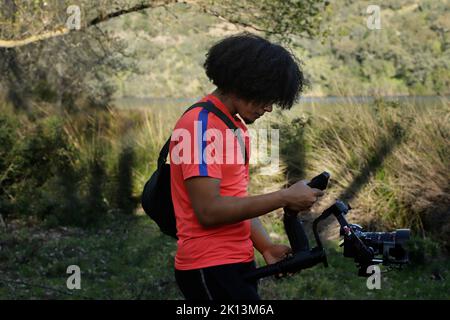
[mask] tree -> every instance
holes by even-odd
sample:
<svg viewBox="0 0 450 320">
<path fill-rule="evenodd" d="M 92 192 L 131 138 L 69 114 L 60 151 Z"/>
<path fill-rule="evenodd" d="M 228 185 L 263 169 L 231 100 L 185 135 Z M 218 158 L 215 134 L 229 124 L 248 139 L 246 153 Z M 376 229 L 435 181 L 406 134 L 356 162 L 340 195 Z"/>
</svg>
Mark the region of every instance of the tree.
<svg viewBox="0 0 450 320">
<path fill-rule="evenodd" d="M 55 0 L 51 1 L 37 0 L 32 1 L 5 0 L 0 15 L 2 24 L 6 26 L 0 34 L 0 48 L 13 48 L 27 45 L 35 42 L 66 35 L 75 30 L 84 30 L 113 18 L 130 13 L 163 6 L 167 7 L 172 3 L 184 3 L 196 6 L 208 13 L 219 17 L 233 23 L 248 27 L 252 29 L 285 37 L 289 34 L 313 36 L 320 33 L 321 14 L 329 4 L 329 0 L 244 0 L 240 1 L 232 0 L 218 0 L 179 1 L 175 0 L 157 1 L 126 1 L 122 0 L 108 1 L 103 0 L 94 2 L 80 1 L 77 6 L 66 0 L 60 1 Z M 77 15 L 77 10 L 80 23 L 78 28 L 70 28 L 69 19 Z M 32 34 L 24 38 L 16 33 Z M 81 20 L 81 9 L 85 18 Z M 52 20 L 57 20 L 56 24 L 52 26 Z"/>
<path fill-rule="evenodd" d="M 26 1 L 6 0 L 1 7 L 0 15 L 2 27 L 0 33 L 0 85 L 7 97 L 17 109 L 30 110 L 30 100 L 42 100 L 72 111 L 78 105 L 101 106 L 107 105 L 114 91 L 113 75 L 123 70 L 133 70 L 133 61 L 126 55 L 123 43 L 109 34 L 97 25 L 116 16 L 157 5 L 153 2 L 146 4 L 140 4 L 108 13 L 109 6 L 116 7 L 125 1 L 102 1 L 98 2 L 78 1 L 78 16 L 75 10 L 67 10 L 70 6 L 69 1 Z M 79 18 L 79 29 L 70 29 L 74 23 L 70 18 Z"/>
<path fill-rule="evenodd" d="M 113 76 L 121 71 L 133 69 L 133 57 L 126 53 L 126 49 L 122 42 L 108 34 L 101 25 L 111 19 L 131 13 L 159 7 L 167 8 L 174 3 L 182 2 L 172 0 L 160 1 L 144 1 L 106 0 L 95 1 L 79 0 L 75 6 L 70 0 L 5 0 L 1 6 L 0 19 L 2 27 L 0 31 L 0 86 L 17 109 L 30 109 L 30 100 L 42 100 L 73 111 L 81 102 L 86 101 L 86 105 L 103 106 L 107 105 L 114 91 Z M 318 33 L 322 10 L 327 6 L 328 2 L 323 0 L 246 0 L 242 1 L 228 0 L 200 0 L 183 2 L 196 10 L 201 10 L 236 24 L 288 41 L 291 34 L 313 36 Z"/>
<path fill-rule="evenodd" d="M 291 40 L 292 36 L 300 36 L 312 38 L 327 33 L 320 28 L 323 15 L 329 4 L 327 0 L 246 0 L 239 1 L 231 0 L 210 0 L 208 6 L 202 6 L 204 11 L 232 23 L 244 26 L 264 33 L 270 36 L 274 36 L 288 42 Z"/>
</svg>

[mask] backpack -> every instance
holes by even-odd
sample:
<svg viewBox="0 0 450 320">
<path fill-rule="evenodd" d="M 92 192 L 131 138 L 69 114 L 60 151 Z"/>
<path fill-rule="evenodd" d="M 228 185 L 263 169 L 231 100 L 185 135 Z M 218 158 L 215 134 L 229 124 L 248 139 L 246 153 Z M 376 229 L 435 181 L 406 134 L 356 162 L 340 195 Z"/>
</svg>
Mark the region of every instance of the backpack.
<svg viewBox="0 0 450 320">
<path fill-rule="evenodd" d="M 141 205 L 147 215 L 156 222 L 160 229 L 163 233 L 177 239 L 177 235 L 176 222 L 171 193 L 170 166 L 166 161 L 168 156 L 171 138 L 170 136 L 160 151 L 157 164 L 157 168 L 145 184 L 141 198 Z M 211 102 L 208 101 L 194 104 L 185 111 L 185 113 L 194 108 L 201 107 L 213 113 L 227 125 L 231 129 L 235 130 L 237 138 L 244 156 L 245 162 L 248 160 L 244 142 L 236 125 L 219 109 Z"/>
</svg>

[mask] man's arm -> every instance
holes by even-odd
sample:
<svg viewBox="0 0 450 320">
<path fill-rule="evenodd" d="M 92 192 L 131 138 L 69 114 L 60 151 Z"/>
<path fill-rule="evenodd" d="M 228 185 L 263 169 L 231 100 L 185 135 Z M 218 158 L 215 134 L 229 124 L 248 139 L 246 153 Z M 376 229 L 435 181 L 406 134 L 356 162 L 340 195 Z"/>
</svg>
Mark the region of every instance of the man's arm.
<svg viewBox="0 0 450 320">
<path fill-rule="evenodd" d="M 271 240 L 269 235 L 268 235 L 259 218 L 253 218 L 251 221 L 251 239 L 255 248 L 262 254 L 273 244 Z"/>
<path fill-rule="evenodd" d="M 279 244 L 274 244 L 271 240 L 269 235 L 268 235 L 259 218 L 253 218 L 251 222 L 251 239 L 255 248 L 261 253 L 265 260 L 267 264 L 275 263 L 285 258 L 287 254 L 291 252 L 291 250 L 288 246 Z"/>
<path fill-rule="evenodd" d="M 286 206 L 298 211 L 311 207 L 317 199 L 317 197 L 323 194 L 321 190 L 309 188 L 305 182 L 299 182 L 286 189 L 266 194 L 247 197 L 233 197 L 220 195 L 220 179 L 208 177 L 193 177 L 185 180 L 185 183 L 194 211 L 200 223 L 206 227 L 210 227 L 235 223 L 245 220 L 254 218 L 272 211 L 281 207 Z"/>
</svg>

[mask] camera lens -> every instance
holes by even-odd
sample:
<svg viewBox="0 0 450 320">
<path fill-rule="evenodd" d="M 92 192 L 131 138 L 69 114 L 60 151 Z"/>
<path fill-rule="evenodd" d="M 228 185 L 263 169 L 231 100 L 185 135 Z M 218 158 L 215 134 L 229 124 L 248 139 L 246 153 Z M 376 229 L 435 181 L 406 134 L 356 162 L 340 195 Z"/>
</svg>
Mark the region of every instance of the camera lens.
<svg viewBox="0 0 450 320">
<path fill-rule="evenodd" d="M 410 230 L 408 229 L 397 229 L 395 232 L 395 240 L 396 244 L 403 244 L 410 239 Z"/>
<path fill-rule="evenodd" d="M 408 255 L 405 247 L 406 243 L 410 238 L 410 230 L 406 229 L 399 229 L 395 231 L 395 246 L 390 251 L 390 255 L 391 255 L 399 262 L 406 262 L 408 259 Z"/>
</svg>

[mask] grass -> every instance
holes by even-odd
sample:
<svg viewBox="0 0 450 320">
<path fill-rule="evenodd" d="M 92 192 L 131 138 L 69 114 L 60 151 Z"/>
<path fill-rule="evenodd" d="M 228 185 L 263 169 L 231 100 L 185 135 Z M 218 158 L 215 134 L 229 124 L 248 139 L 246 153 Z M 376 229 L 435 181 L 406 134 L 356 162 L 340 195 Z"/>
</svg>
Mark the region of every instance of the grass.
<svg viewBox="0 0 450 320">
<path fill-rule="evenodd" d="M 418 234 L 435 237 L 448 249 L 450 236 L 450 224 L 448 212 L 450 175 L 448 170 L 450 157 L 449 121 L 450 111 L 448 101 L 443 100 L 442 104 L 430 105 L 425 108 L 380 100 L 372 104 L 339 104 L 331 106 L 318 106 L 313 108 L 297 107 L 285 114 L 274 112 L 261 126 L 268 125 L 280 129 L 281 158 L 285 167 L 280 170 L 280 175 L 289 174 L 294 175 L 298 178 L 310 178 L 325 170 L 331 173 L 332 179 L 325 198 L 321 202 L 316 211 L 321 211 L 337 198 L 349 201 L 354 209 L 349 215 L 351 220 L 371 229 L 411 228 Z M 252 187 L 258 192 L 258 179 Z"/>
<path fill-rule="evenodd" d="M 368 290 L 366 283 L 367 279 L 362 277 L 357 277 L 357 267 L 350 258 L 343 258 L 342 249 L 338 247 L 336 242 L 330 242 L 326 244 L 329 267 L 325 269 L 324 265 L 318 265 L 310 269 L 304 270 L 290 278 L 283 279 L 279 281 L 272 279 L 263 279 L 260 289 L 261 295 L 266 299 L 354 299 L 358 300 L 379 299 L 450 299 L 449 289 L 450 283 L 448 277 L 450 264 L 450 260 L 436 261 L 431 265 L 425 266 L 408 266 L 401 270 L 391 270 L 381 267 L 381 289 Z M 445 280 L 435 280 L 434 272 L 444 276 Z"/>
<path fill-rule="evenodd" d="M 160 233 L 155 225 L 146 215 L 130 216 L 121 215 L 112 217 L 97 230 L 88 231 L 75 228 L 66 228 L 46 229 L 36 225 L 27 228 L 17 222 L 11 224 L 9 232 L 0 234 L 0 299 L 182 299 L 173 275 L 173 261 L 176 248 L 175 241 Z M 324 268 L 321 264 L 291 277 L 280 280 L 265 278 L 260 283 L 260 294 L 265 299 L 450 299 L 450 259 L 443 260 L 416 267 L 410 266 L 400 271 L 392 271 L 382 274 L 381 290 L 367 290 L 366 279 L 356 276 L 356 268 L 351 259 L 344 258 L 334 242 L 326 243 L 330 268 Z M 68 276 L 66 272 L 68 265 L 78 265 L 81 270 L 81 290 L 69 290 L 65 287 Z M 439 274 L 443 279 L 438 281 L 434 274 Z M 257 260 L 261 263 L 261 257 L 258 253 Z"/>
<path fill-rule="evenodd" d="M 2 234 L 0 297 L 8 299 L 154 299 L 181 298 L 170 270 L 175 251 L 175 243 L 159 233 L 148 217 L 128 217 L 123 215 L 113 217 L 99 229 L 89 231 L 73 228 L 43 229 L 35 226 L 29 229 L 21 227 L 7 234 Z M 66 281 L 69 276 L 66 272 L 68 265 L 78 265 L 81 270 L 81 290 L 67 290 Z"/>
</svg>

